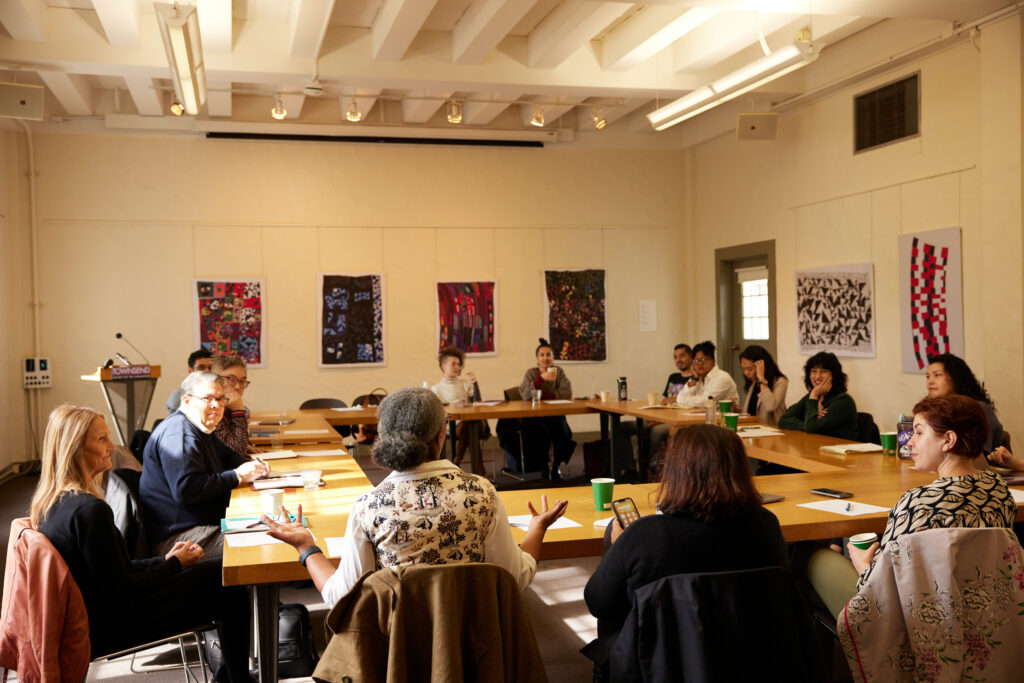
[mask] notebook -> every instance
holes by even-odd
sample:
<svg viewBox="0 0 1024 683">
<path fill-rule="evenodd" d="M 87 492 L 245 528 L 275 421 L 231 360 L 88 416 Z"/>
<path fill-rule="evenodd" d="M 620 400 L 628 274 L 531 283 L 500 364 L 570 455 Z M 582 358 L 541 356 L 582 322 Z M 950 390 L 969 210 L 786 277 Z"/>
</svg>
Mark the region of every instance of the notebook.
<svg viewBox="0 0 1024 683">
<path fill-rule="evenodd" d="M 880 452 L 883 450 L 881 445 L 868 443 L 850 443 L 848 444 L 839 444 L 823 446 L 818 450 L 842 455 L 847 454 L 854 454 Z"/>
</svg>

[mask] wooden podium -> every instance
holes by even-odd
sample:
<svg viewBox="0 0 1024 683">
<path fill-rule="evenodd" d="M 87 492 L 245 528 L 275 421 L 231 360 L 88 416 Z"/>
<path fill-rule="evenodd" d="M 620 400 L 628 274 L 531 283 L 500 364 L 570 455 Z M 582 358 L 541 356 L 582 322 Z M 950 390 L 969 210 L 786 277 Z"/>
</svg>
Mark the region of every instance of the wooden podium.
<svg viewBox="0 0 1024 683">
<path fill-rule="evenodd" d="M 114 422 L 115 429 L 122 445 L 129 446 L 134 433 L 144 426 L 157 381 L 161 374 L 160 365 L 123 365 L 106 368 L 98 368 L 95 373 L 81 376 L 82 380 L 100 383 L 104 398 Z"/>
</svg>

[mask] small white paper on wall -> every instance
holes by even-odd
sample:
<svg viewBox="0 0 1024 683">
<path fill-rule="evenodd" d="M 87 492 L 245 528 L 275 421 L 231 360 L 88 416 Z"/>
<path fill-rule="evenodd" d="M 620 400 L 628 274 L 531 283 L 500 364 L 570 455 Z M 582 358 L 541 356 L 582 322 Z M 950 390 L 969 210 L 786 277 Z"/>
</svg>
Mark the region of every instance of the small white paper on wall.
<svg viewBox="0 0 1024 683">
<path fill-rule="evenodd" d="M 641 300 L 639 303 L 639 331 L 645 332 L 648 331 L 657 331 L 657 317 L 656 300 Z"/>
</svg>

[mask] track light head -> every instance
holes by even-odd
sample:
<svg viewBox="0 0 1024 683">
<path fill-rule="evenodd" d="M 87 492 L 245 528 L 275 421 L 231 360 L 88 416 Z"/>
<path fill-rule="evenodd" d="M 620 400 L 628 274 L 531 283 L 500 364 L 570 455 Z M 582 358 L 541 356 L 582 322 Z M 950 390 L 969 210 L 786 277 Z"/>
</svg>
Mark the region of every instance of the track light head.
<svg viewBox="0 0 1024 683">
<path fill-rule="evenodd" d="M 176 100 L 173 100 L 169 108 L 172 115 L 178 117 L 182 116 L 184 112 L 184 108 L 182 104 Z"/>
<path fill-rule="evenodd" d="M 533 107 L 530 124 L 536 127 L 544 127 L 545 123 L 544 108 L 540 105 L 536 105 Z"/>
<path fill-rule="evenodd" d="M 281 120 L 285 119 L 287 115 L 287 111 L 284 107 L 283 101 L 280 96 L 275 96 L 274 105 L 270 112 L 272 117 L 277 120 Z"/>
<path fill-rule="evenodd" d="M 602 107 L 597 107 L 592 110 L 592 117 L 595 129 L 599 131 L 604 129 L 608 123 L 604 117 Z"/>
<path fill-rule="evenodd" d="M 447 119 L 450 124 L 461 124 L 463 119 L 462 103 L 455 100 L 450 100 L 447 105 Z"/>
<path fill-rule="evenodd" d="M 363 116 L 359 109 L 355 98 L 353 97 L 346 110 L 345 116 L 348 121 L 353 122 L 358 122 L 362 120 Z"/>
</svg>

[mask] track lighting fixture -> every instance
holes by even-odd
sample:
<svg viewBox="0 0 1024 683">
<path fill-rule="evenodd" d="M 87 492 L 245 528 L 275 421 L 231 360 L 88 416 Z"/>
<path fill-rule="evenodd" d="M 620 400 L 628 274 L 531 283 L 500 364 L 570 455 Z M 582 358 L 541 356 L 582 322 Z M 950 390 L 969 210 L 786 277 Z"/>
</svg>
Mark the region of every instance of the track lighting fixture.
<svg viewBox="0 0 1024 683">
<path fill-rule="evenodd" d="M 359 109 L 355 98 L 353 97 L 349 104 L 345 115 L 347 120 L 351 122 L 358 122 L 362 120 L 363 116 Z"/>
<path fill-rule="evenodd" d="M 272 117 L 277 120 L 281 120 L 285 119 L 287 115 L 287 111 L 284 106 L 282 98 L 279 95 L 274 98 L 274 105 L 270 111 Z"/>
<path fill-rule="evenodd" d="M 536 105 L 533 107 L 530 124 L 537 127 L 542 127 L 545 125 L 544 108 L 540 105 Z"/>
<path fill-rule="evenodd" d="M 184 108 L 182 104 L 176 100 L 173 100 L 169 108 L 172 115 L 178 117 L 182 116 L 184 112 Z"/>
<path fill-rule="evenodd" d="M 592 109 L 592 117 L 595 129 L 599 131 L 604 129 L 607 124 L 607 122 L 603 114 L 603 107 L 596 107 Z"/>
<path fill-rule="evenodd" d="M 447 106 L 447 119 L 450 124 L 461 124 L 463 119 L 462 104 L 461 102 L 453 100 L 449 100 Z"/>
</svg>

